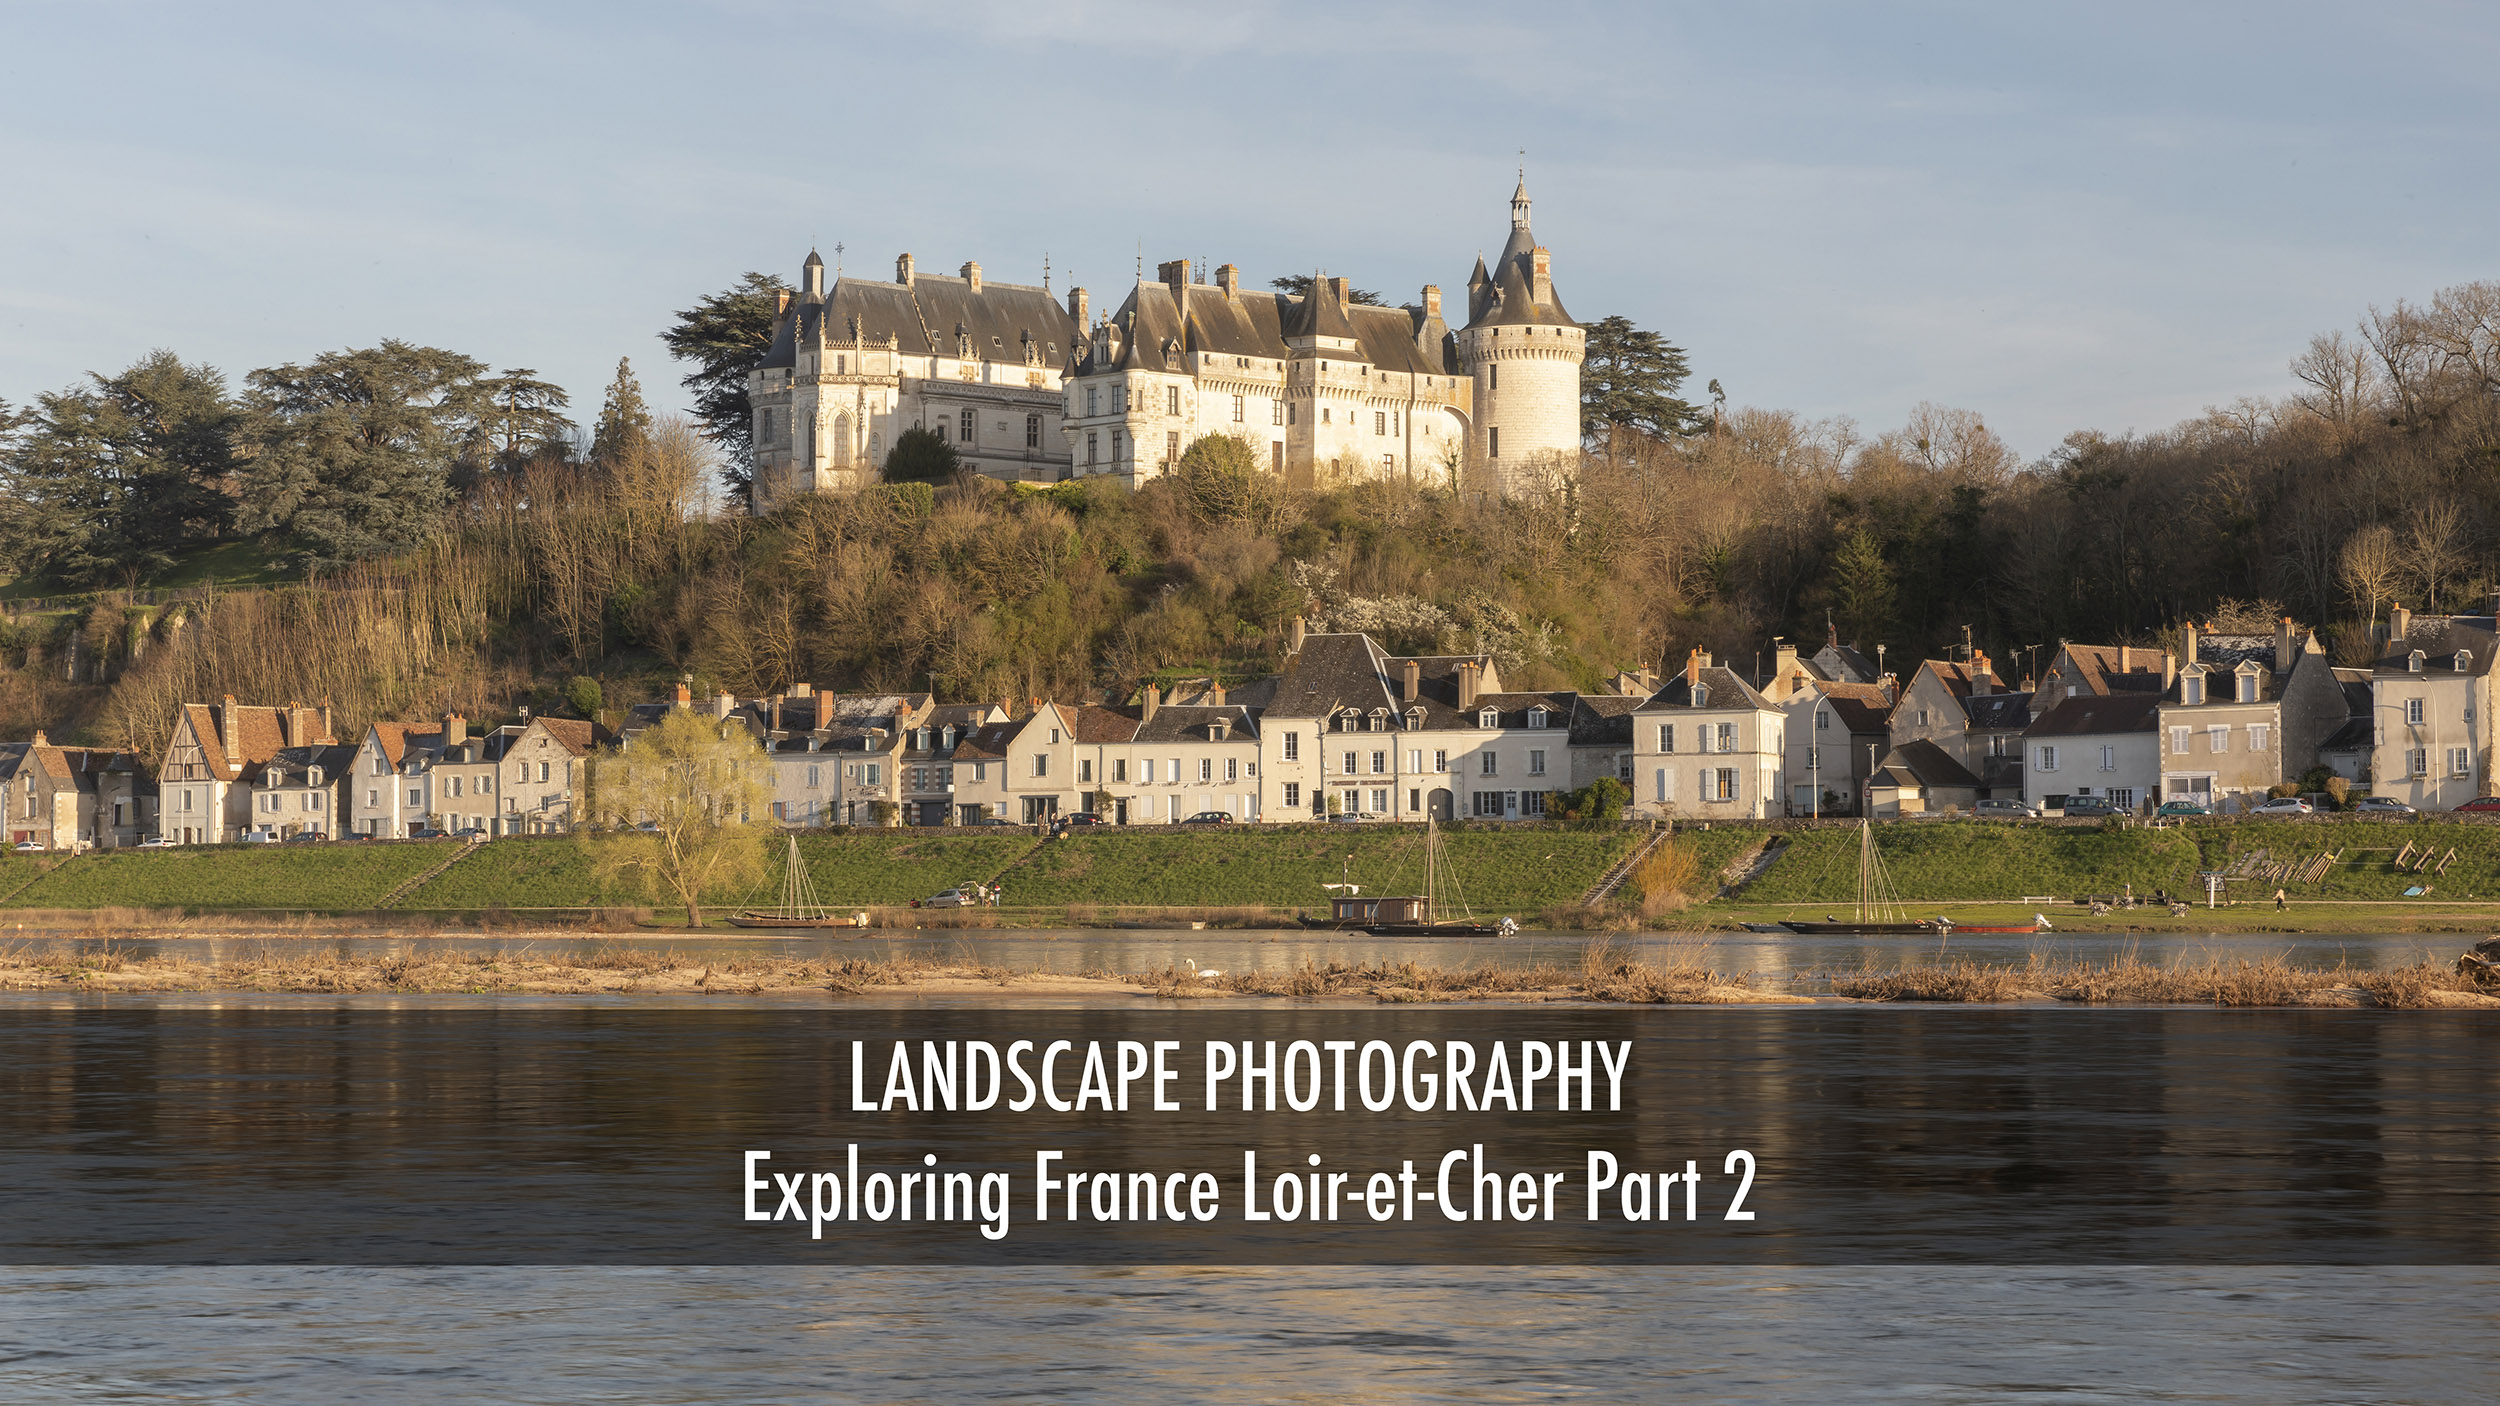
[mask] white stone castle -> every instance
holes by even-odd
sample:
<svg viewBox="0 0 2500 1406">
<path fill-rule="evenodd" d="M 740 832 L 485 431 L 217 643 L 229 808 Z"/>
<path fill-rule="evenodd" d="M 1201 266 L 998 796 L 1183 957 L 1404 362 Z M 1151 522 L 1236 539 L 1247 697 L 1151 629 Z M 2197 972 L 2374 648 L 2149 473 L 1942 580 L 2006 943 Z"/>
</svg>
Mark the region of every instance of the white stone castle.
<svg viewBox="0 0 2500 1406">
<path fill-rule="evenodd" d="M 1235 265 L 1220 266 L 1212 283 L 1193 281 L 1186 261 L 1165 262 L 1109 315 L 1089 323 L 1087 291 L 1072 288 L 1063 307 L 1048 288 L 986 281 L 977 262 L 952 277 L 924 274 L 903 254 L 891 283 L 843 276 L 827 290 L 822 258 L 810 252 L 797 294 L 785 294 L 768 354 L 748 382 L 755 418 L 755 511 L 767 513 L 794 493 L 850 489 L 873 483 L 897 435 L 915 427 L 936 432 L 972 470 L 1015 482 L 1111 475 L 1132 488 L 1169 470 L 1186 446 L 1208 433 L 1239 437 L 1271 471 L 1507 486 L 1528 466 L 1577 453 L 1585 330 L 1565 311 L 1553 286 L 1550 252 L 1533 240 L 1524 176 L 1512 199 L 1510 237 L 1490 269 L 1480 257 L 1467 283 L 1467 322 L 1453 332 L 1444 320 L 1440 288 L 1424 285 L 1418 304 L 1392 309 L 1351 303 L 1344 278 L 1315 278 L 1304 295 L 1242 289 Z"/>
</svg>

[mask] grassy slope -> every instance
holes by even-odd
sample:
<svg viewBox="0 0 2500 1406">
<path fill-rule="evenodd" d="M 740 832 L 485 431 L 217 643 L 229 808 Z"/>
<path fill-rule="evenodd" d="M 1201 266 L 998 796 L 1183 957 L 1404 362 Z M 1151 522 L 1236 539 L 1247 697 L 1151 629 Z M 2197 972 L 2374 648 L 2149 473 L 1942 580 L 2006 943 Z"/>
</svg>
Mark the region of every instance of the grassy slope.
<svg viewBox="0 0 2500 1406">
<path fill-rule="evenodd" d="M 2500 898 L 2500 826 L 2433 819 L 2401 822 L 2341 819 L 2314 819 L 2297 821 L 2246 821 L 2228 825 L 2197 825 L 2188 830 L 2204 854 L 2206 867 L 2227 869 L 2239 857 L 2262 849 L 2272 861 L 2303 859 L 2329 850 L 2339 859 L 2317 883 L 2306 885 L 2279 879 L 2249 879 L 2229 885 L 2228 893 L 2236 897 L 2269 896 L 2278 885 L 2292 898 L 2372 899 L 2402 901 L 2407 886 L 2428 885 L 2431 899 Z M 2458 856 L 2444 874 L 2397 872 L 2392 863 L 2408 842 L 2418 852 L 2425 844 L 2436 848 L 2441 858 L 2453 847 Z"/>
<path fill-rule="evenodd" d="M 806 836 L 799 842 L 820 897 L 830 904 L 898 904 L 929 896 L 958 883 L 984 879 L 1032 846 L 1027 833 L 903 831 L 880 834 Z M 572 839 L 507 838 L 493 841 L 408 896 L 400 907 L 455 909 L 649 905 L 663 901 L 623 879 L 603 881 L 590 855 Z M 764 880 L 726 885 L 706 896 L 706 902 L 731 904 L 770 900 L 779 890 L 780 855 L 771 856 Z"/>
<path fill-rule="evenodd" d="M 9 900 L 12 907 L 79 909 L 103 907 L 290 908 L 349 910 L 375 907 L 394 887 L 440 861 L 452 848 L 447 843 L 401 844 L 203 847 L 160 851 L 123 851 L 83 855 L 63 863 Z"/>
<path fill-rule="evenodd" d="M 1898 894 L 1906 899 L 1996 898 L 2112 892 L 2131 882 L 2139 893 L 2196 891 L 2201 862 L 2196 842 L 2186 831 L 2025 825 L 1999 822 L 1919 821 L 1876 826 L 1878 848 Z M 1835 827 L 1791 834 L 1789 849 L 1740 896 L 1746 902 L 1853 903 L 1857 892 L 1860 834 L 1855 828 Z"/>
<path fill-rule="evenodd" d="M 1265 830 L 1151 828 L 1075 835 L 1053 842 L 1003 881 L 1009 904 L 1085 903 L 1195 906 L 1255 905 L 1318 908 L 1331 896 L 1321 886 L 1348 874 L 1370 894 L 1420 891 L 1421 830 L 1369 825 Z M 1445 834 L 1445 852 L 1467 903 L 1481 912 L 1524 912 L 1573 901 L 1638 838 L 1629 832 L 1532 831 L 1501 833 L 1462 831 Z"/>
</svg>

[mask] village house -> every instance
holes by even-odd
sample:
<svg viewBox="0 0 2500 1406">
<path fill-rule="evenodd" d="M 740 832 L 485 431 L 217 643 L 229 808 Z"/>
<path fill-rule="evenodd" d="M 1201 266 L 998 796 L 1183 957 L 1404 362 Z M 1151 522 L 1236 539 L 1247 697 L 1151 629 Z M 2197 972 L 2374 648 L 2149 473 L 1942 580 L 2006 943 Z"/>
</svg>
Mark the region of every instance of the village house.
<svg viewBox="0 0 2500 1406">
<path fill-rule="evenodd" d="M 285 748 L 332 744 L 327 707 L 241 705 L 229 694 L 219 704 L 182 704 L 159 769 L 159 833 L 182 844 L 235 842 L 254 827 L 253 796 L 263 768 Z"/>
<path fill-rule="evenodd" d="M 524 722 L 502 755 L 503 774 L 496 789 L 502 804 L 500 833 L 534 835 L 567 833 L 588 815 L 589 768 L 594 753 L 610 740 L 607 730 L 592 720 L 530 716 L 524 710 Z"/>
<path fill-rule="evenodd" d="M 1635 813 L 1644 817 L 1768 818 L 1781 803 L 1782 763 L 1786 747 L 1783 712 L 1734 671 L 1716 663 L 1697 647 L 1687 658 L 1684 669 L 1637 709 L 1635 725 L 1636 769 L 1642 779 L 1635 796 Z"/>
<path fill-rule="evenodd" d="M 1634 737 L 1634 713 L 1656 687 L 1653 678 L 1640 691 L 1574 695 L 1568 737 L 1571 770 L 1568 785 L 1571 790 L 1584 790 L 1601 779 L 1612 778 L 1624 787 L 1628 805 L 1636 773 L 1637 754 Z M 1637 685 L 1644 680 L 1624 674 L 1622 680 Z"/>
<path fill-rule="evenodd" d="M 2307 649 L 2297 645 L 2295 624 L 2286 616 L 2273 635 L 2219 635 L 2191 623 L 2182 628 L 2182 661 L 2160 707 L 2162 800 L 2187 800 L 2221 810 L 2243 810 L 2263 801 L 2272 787 L 2296 780 L 2316 764 L 2321 746 L 2348 721 L 2348 705 L 2330 664 L 2312 636 Z"/>
<path fill-rule="evenodd" d="M 432 763 L 443 749 L 444 723 L 417 724 L 390 721 L 370 723 L 349 765 L 354 779 L 345 792 L 350 832 L 373 838 L 407 839 L 412 829 L 422 828 L 432 811 Z"/>
<path fill-rule="evenodd" d="M 1392 820 L 1450 819 L 1461 812 L 1460 791 L 1502 795 L 1513 788 L 1486 785 L 1480 752 L 1492 751 L 1495 781 L 1526 775 L 1525 743 L 1507 743 L 1501 734 L 1511 722 L 1526 727 L 1525 707 L 1482 709 L 1486 697 L 1517 703 L 1503 695 L 1495 661 L 1484 655 L 1394 657 L 1363 634 L 1308 634 L 1298 618 L 1292 625 L 1288 657 L 1262 716 L 1262 792 L 1270 818 L 1325 817 L 1331 810 Z M 1567 747 L 1569 707 L 1544 720 L 1567 740 L 1548 750 L 1546 777 L 1569 778 L 1557 754 Z M 1503 818 L 1522 818 L 1506 808 Z"/>
<path fill-rule="evenodd" d="M 1927 811 L 1961 808 L 1994 790 L 1984 773 L 1992 756 L 1998 759 L 1993 773 L 2008 795 L 2020 795 L 2019 764 L 2008 766 L 2004 758 L 2020 758 L 2022 726 L 2005 727 L 2009 714 L 2017 713 L 2027 723 L 2028 707 L 2018 710 L 1979 702 L 2007 692 L 1984 651 L 1974 651 L 1967 661 L 1924 659 L 1900 694 L 1888 717 L 1890 750 L 1902 752 L 1918 742 L 1932 745 L 1952 765 L 1940 768 L 1924 749 L 1908 750 L 1892 778 L 1896 784 L 1913 776 L 1934 776 L 1942 789 L 1925 798 Z"/>
<path fill-rule="evenodd" d="M 342 833 L 342 796 L 358 749 L 333 741 L 281 749 L 262 769 L 253 786 L 251 829 L 281 840 L 304 833 L 333 839 Z"/>
<path fill-rule="evenodd" d="M 35 843 L 62 853 L 133 846 L 153 830 L 155 793 L 135 754 L 117 749 L 57 746 L 39 729 L 31 743 L 0 747 L 0 792 L 5 794 L 8 838 L 11 844 Z"/>
<path fill-rule="evenodd" d="M 1867 780 L 1890 744 L 1888 720 L 1893 700 L 1886 686 L 1815 679 L 1798 683 L 1780 703 L 1786 747 L 1783 762 L 1787 814 L 1794 816 L 1855 815 L 1859 811 Z"/>
<path fill-rule="evenodd" d="M 2390 797 L 2423 810 L 2448 810 L 2467 800 L 2494 793 L 2491 736 L 2493 699 L 2492 666 L 2500 641 L 2493 631 L 2458 617 L 2417 618 L 2400 606 L 2392 611 L 2380 657 L 2371 670 L 2374 747 L 2370 768 L 2370 794 Z"/>
<path fill-rule="evenodd" d="M 522 729 L 510 723 L 472 736 L 466 719 L 454 714 L 445 719 L 442 746 L 431 767 L 433 809 L 426 818 L 433 829 L 454 835 L 475 834 L 486 837 L 501 833 L 499 787 L 501 767 L 506 753 Z"/>
<path fill-rule="evenodd" d="M 987 820 L 1017 821 L 1019 816 L 1010 814 L 1011 790 L 1007 773 L 1010 747 L 1031 720 L 1002 716 L 982 723 L 958 740 L 953 757 L 959 823 L 970 824 Z"/>
<path fill-rule="evenodd" d="M 2062 808 L 2070 798 L 2097 798 L 2128 811 L 2146 806 L 2159 790 L 2162 762 L 2158 728 L 2162 694 L 2149 690 L 2121 688 L 2099 693 L 2078 690 L 2034 716 L 2026 740 L 2030 760 L 2023 795 L 2033 803 L 2051 810 Z"/>
<path fill-rule="evenodd" d="M 960 742 L 984 724 L 1009 716 L 1003 707 L 994 704 L 928 705 L 902 733 L 902 746 L 894 761 L 900 788 L 903 824 L 935 826 L 960 823 L 962 817 L 956 797 L 955 751 Z"/>
</svg>

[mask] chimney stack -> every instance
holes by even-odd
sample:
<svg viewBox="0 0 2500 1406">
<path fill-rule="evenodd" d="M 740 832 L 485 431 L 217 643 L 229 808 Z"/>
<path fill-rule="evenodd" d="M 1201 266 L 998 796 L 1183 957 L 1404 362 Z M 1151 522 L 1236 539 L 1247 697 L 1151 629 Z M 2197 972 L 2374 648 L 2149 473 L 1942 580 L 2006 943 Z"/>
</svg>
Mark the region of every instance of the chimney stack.
<svg viewBox="0 0 2500 1406">
<path fill-rule="evenodd" d="M 2180 667 L 2189 667 L 2197 663 L 2200 657 L 2199 642 L 2199 626 L 2192 620 L 2183 626 L 2183 634 Z"/>
<path fill-rule="evenodd" d="M 961 266 L 960 273 L 968 285 L 968 292 L 977 295 L 982 292 L 982 270 L 977 261 L 967 261 Z"/>
<path fill-rule="evenodd" d="M 1531 292 L 1533 298 L 1539 305 L 1551 305 L 1555 302 L 1551 272 L 1551 251 L 1543 246 L 1536 246 L 1531 253 L 1533 273 Z"/>
<path fill-rule="evenodd" d="M 1436 285 L 1427 284 L 1421 288 L 1421 298 L 1424 314 L 1427 321 L 1439 320 L 1442 316 L 1442 290 Z"/>
<path fill-rule="evenodd" d="M 1089 299 L 1086 290 L 1081 287 L 1072 287 L 1067 296 L 1068 315 L 1077 328 L 1077 335 L 1081 340 L 1088 324 Z"/>
<path fill-rule="evenodd" d="M 1158 266 L 1158 280 L 1170 288 L 1177 298 L 1190 279 L 1187 260 L 1162 261 Z"/>
<path fill-rule="evenodd" d="M 915 286 L 915 260 L 909 252 L 898 256 L 896 267 L 896 282 L 907 288 Z"/>
<path fill-rule="evenodd" d="M 736 700 L 729 692 L 723 690 L 716 693 L 711 704 L 712 715 L 717 719 L 726 719 L 736 707 Z"/>
<path fill-rule="evenodd" d="M 463 744 L 467 741 L 467 724 L 464 717 L 456 713 L 445 713 L 442 720 L 443 747 L 447 750 Z"/>
<path fill-rule="evenodd" d="M 1239 289 L 1239 272 L 1237 266 L 1230 262 L 1219 266 L 1216 275 L 1216 283 L 1228 299 L 1237 298 Z"/>
<path fill-rule="evenodd" d="M 1160 710 L 1162 696 L 1159 686 L 1149 683 L 1144 690 L 1142 698 L 1142 713 L 1141 722 L 1151 722 Z"/>
<path fill-rule="evenodd" d="M 1459 663 L 1457 671 L 1458 693 L 1458 706 L 1462 711 L 1474 709 L 1477 699 L 1479 665 L 1473 660 L 1464 660 Z"/>
<path fill-rule="evenodd" d="M 2280 618 L 2277 625 L 2274 653 L 2274 669 L 2279 674 L 2289 674 L 2295 662 L 2295 633 L 2293 618 L 2287 615 Z"/>
<path fill-rule="evenodd" d="M 2390 645 L 2401 646 L 2410 637 L 2411 611 L 2400 605 L 2391 605 L 2388 627 Z"/>
<path fill-rule="evenodd" d="M 1403 701 L 1411 704 L 1418 700 L 1420 689 L 1420 662 L 1413 659 L 1403 660 L 1401 694 Z"/>
<path fill-rule="evenodd" d="M 2122 676 L 2130 672 L 2130 647 L 2123 643 L 2118 647 L 2119 664 L 2117 672 Z"/>
<path fill-rule="evenodd" d="M 2177 660 L 2172 654 L 2165 652 L 2163 656 L 2163 686 L 2166 690 L 2175 684 L 2177 672 Z"/>
<path fill-rule="evenodd" d="M 1298 654 L 1303 646 L 1306 635 L 1306 623 L 1303 616 L 1298 615 L 1292 618 L 1289 627 L 1288 654 Z"/>
<path fill-rule="evenodd" d="M 1776 645 L 1774 673 L 1771 682 L 1775 701 L 1788 696 L 1800 667 L 1796 647 L 1783 641 Z"/>
<path fill-rule="evenodd" d="M 1700 673 L 1706 662 L 1706 657 L 1701 649 L 1697 646 L 1689 650 L 1685 673 L 1685 681 L 1689 689 L 1698 686 Z"/>
<path fill-rule="evenodd" d="M 791 290 L 784 288 L 776 291 L 776 317 L 787 312 L 793 299 L 793 294 Z"/>
<path fill-rule="evenodd" d="M 1346 305 L 1348 297 L 1348 280 L 1343 277 L 1330 276 L 1324 280 L 1341 308 Z"/>
<path fill-rule="evenodd" d="M 673 699 L 674 707 L 682 709 L 691 707 L 691 694 L 689 686 L 685 682 L 680 682 L 675 686 Z"/>
<path fill-rule="evenodd" d="M 1207 695 L 1207 706 L 1220 707 L 1226 706 L 1226 690 L 1220 681 L 1215 681 L 1211 685 Z"/>
<path fill-rule="evenodd" d="M 1973 696 L 1987 696 L 1997 691 L 1997 681 L 1993 675 L 1991 662 L 1984 651 L 1973 651 L 1971 662 L 1970 686 Z"/>
<path fill-rule="evenodd" d="M 218 710 L 217 724 L 221 747 L 228 757 L 230 767 L 238 762 L 237 749 L 237 734 L 238 722 L 235 715 L 237 705 L 234 695 L 226 694 Z"/>
</svg>

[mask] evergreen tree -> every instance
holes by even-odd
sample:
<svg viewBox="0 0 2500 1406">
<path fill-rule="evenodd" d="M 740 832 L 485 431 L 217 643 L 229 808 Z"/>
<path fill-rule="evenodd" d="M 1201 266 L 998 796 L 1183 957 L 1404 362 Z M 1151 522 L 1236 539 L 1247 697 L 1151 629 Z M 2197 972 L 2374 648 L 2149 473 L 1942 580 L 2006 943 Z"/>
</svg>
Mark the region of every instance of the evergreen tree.
<svg viewBox="0 0 2500 1406">
<path fill-rule="evenodd" d="M 628 359 L 620 359 L 616 374 L 609 387 L 593 435 L 590 454 L 594 464 L 615 465 L 637 459 L 648 449 L 653 422 Z"/>
<path fill-rule="evenodd" d="M 1897 599 L 1893 572 L 1873 534 L 1858 528 L 1843 538 L 1832 560 L 1831 577 L 1836 605 L 1837 622 L 1845 636 L 1867 646 L 1885 638 L 1892 623 Z"/>
<path fill-rule="evenodd" d="M 0 434 L 15 428 L 0 461 L 0 551 L 18 571 L 84 585 L 141 581 L 171 565 L 181 549 L 219 537 L 231 523 L 234 507 L 226 488 L 236 466 L 245 417 L 217 371 L 204 365 L 186 365 L 170 351 L 157 351 L 114 377 L 91 376 L 87 386 L 41 397 L 38 411 L 0 414 Z"/>
<path fill-rule="evenodd" d="M 1314 285 L 1314 276 L 1305 274 L 1294 274 L 1272 279 L 1270 286 L 1294 296 L 1308 296 Z M 1347 304 L 1381 306 L 1384 302 L 1378 293 L 1349 285 L 1346 296 Z"/>
<path fill-rule="evenodd" d="M 414 547 L 439 528 L 452 497 L 453 471 L 497 411 L 485 403 L 481 381 L 486 365 L 457 353 L 390 340 L 378 347 L 325 354 L 305 366 L 289 365 L 255 371 L 249 376 L 261 421 L 257 452 L 240 475 L 244 527 L 290 535 L 304 564 L 332 564 Z"/>
<path fill-rule="evenodd" d="M 769 349 L 779 295 L 790 287 L 776 276 L 750 271 L 732 288 L 699 299 L 695 307 L 678 313 L 676 323 L 661 335 L 675 359 L 695 366 L 680 382 L 695 395 L 694 412 L 704 435 L 723 450 L 722 479 L 742 502 L 751 492 L 754 470 L 752 435 L 753 412 L 745 380 Z"/>
<path fill-rule="evenodd" d="M 953 447 L 935 433 L 922 427 L 901 431 L 883 467 L 883 478 L 890 483 L 946 483 L 960 470 L 960 459 Z"/>
<path fill-rule="evenodd" d="M 483 456 L 498 472 L 511 473 L 533 458 L 550 453 L 561 455 L 570 453 L 575 427 L 562 412 L 569 406 L 569 396 L 562 388 L 537 378 L 533 369 L 521 368 L 479 381 L 475 392 L 479 411 L 476 440 L 486 449 Z"/>
<path fill-rule="evenodd" d="M 1691 371 L 1686 351 L 1665 341 L 1659 333 L 1642 330 L 1623 316 L 1609 316 L 1589 326 L 1581 380 L 1583 437 L 1599 444 L 1617 427 L 1661 439 L 1694 432 L 1706 422 L 1703 413 L 1677 394 Z"/>
</svg>

